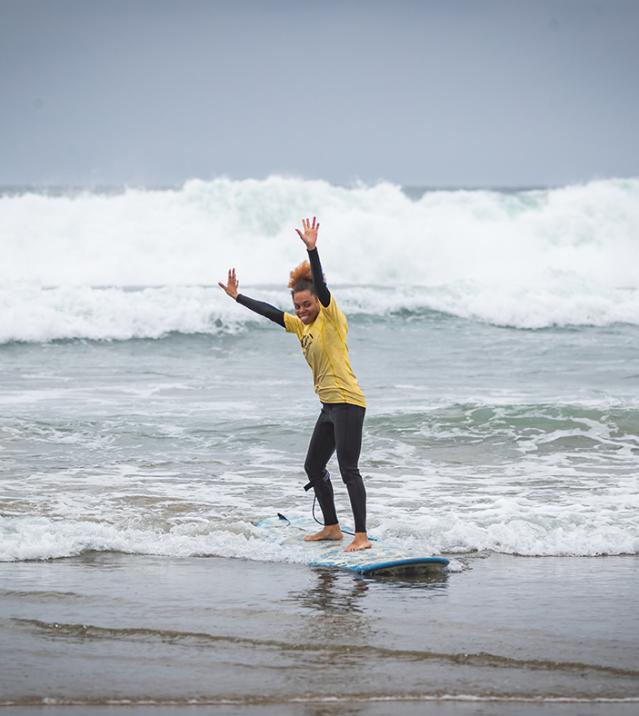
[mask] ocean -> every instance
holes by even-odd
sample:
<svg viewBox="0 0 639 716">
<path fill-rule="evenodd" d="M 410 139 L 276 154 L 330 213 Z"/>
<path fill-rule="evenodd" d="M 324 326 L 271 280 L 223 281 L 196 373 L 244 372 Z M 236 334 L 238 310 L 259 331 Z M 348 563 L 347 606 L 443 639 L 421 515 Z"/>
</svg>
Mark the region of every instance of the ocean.
<svg viewBox="0 0 639 716">
<path fill-rule="evenodd" d="M 445 586 L 428 592 L 439 599 L 490 563 L 492 580 L 500 564 L 526 583 L 525 571 L 543 569 L 536 557 L 552 558 L 574 577 L 579 595 L 599 572 L 613 584 L 615 571 L 639 585 L 639 179 L 611 179 L 558 188 L 521 190 L 415 189 L 384 183 L 341 187 L 322 182 L 271 176 L 264 180 L 193 180 L 175 188 L 61 189 L 5 188 L 0 195 L 0 562 L 0 596 L 21 606 L 35 598 L 33 610 L 7 608 L 0 635 L 37 634 L 60 623 L 66 641 L 79 639 L 75 615 L 61 617 L 37 594 L 81 594 L 81 587 L 41 586 L 44 573 L 54 582 L 77 564 L 87 583 L 99 573 L 109 600 L 121 599 L 114 564 L 132 579 L 144 565 L 176 571 L 201 586 L 201 556 L 223 565 L 225 585 L 239 582 L 246 573 L 312 581 L 314 572 L 306 567 L 312 545 L 273 544 L 253 523 L 274 513 L 308 517 L 313 499 L 303 491 L 305 450 L 320 406 L 296 338 L 232 301 L 216 284 L 235 266 L 242 293 L 292 311 L 287 285 L 289 271 L 306 256 L 295 230 L 302 217 L 316 215 L 321 223 L 318 247 L 329 289 L 349 319 L 349 356 L 368 403 L 360 465 L 368 493 L 369 531 L 375 536 L 452 559 Z M 626 671 L 624 685 L 590 691 L 576 678 L 564 685 L 489 690 L 497 699 L 637 699 L 639 625 L 622 592 L 610 614 L 629 611 L 614 640 L 626 656 L 612 666 L 614 648 L 596 633 L 592 656 L 562 653 L 570 639 L 584 638 L 576 627 L 558 648 L 542 644 L 529 659 L 593 664 Z M 41 704 L 52 695 L 27 681 L 5 692 L 5 704 Z M 188 693 L 157 694 L 147 683 L 145 694 L 124 693 L 131 703 L 182 704 Z M 445 696 L 484 697 L 475 674 L 462 676 L 462 686 L 446 683 Z M 330 464 L 339 516 L 349 525 L 348 498 L 334 459 Z M 122 628 L 123 615 L 112 605 L 92 617 L 99 627 Z M 382 593 L 401 600 L 422 599 L 415 584 L 395 594 L 385 582 L 373 603 L 382 610 Z M 308 687 L 279 685 L 279 714 Z M 116 697 L 108 691 L 75 696 L 77 703 L 103 704 Z M 401 691 L 439 699 L 442 693 L 413 683 Z M 50 703 L 73 701 L 72 675 Z M 436 646 L 453 656 L 470 647 L 459 642 Z M 25 660 L 34 674 L 51 655 Z M 559 590 L 564 612 L 575 596 L 569 589 Z M 594 602 L 578 612 L 583 622 L 594 618 Z M 270 702 L 236 702 L 235 707 L 269 708 Z M 11 581 L 26 574 L 33 580 L 18 589 Z M 202 623 L 183 627 L 184 633 L 207 631 Z M 265 664 L 250 662 L 247 673 L 262 673 Z M 336 577 L 338 586 L 353 584 L 353 577 Z M 503 653 L 514 659 L 515 637 Z M 400 698 L 392 687 L 379 698 Z M 272 625 L 272 604 L 262 618 Z M 503 670 L 494 660 L 485 669 Z"/>
</svg>

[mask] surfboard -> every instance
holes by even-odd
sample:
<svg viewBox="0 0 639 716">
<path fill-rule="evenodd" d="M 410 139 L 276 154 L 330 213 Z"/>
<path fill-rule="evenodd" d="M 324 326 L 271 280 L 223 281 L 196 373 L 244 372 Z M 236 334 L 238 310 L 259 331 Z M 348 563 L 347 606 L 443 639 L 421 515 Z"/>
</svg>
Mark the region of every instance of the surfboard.
<svg viewBox="0 0 639 716">
<path fill-rule="evenodd" d="M 305 547 L 309 566 L 342 569 L 364 575 L 403 575 L 426 574 L 440 572 L 448 565 L 449 561 L 446 557 L 428 555 L 417 551 L 404 549 L 389 542 L 368 537 L 373 544 L 373 548 L 356 552 L 344 552 L 344 548 L 348 543 L 348 535 L 341 541 L 303 542 L 303 535 L 320 529 L 317 524 L 307 519 L 294 517 L 288 518 L 283 514 L 259 520 L 255 526 L 264 531 L 275 542 L 282 544 L 300 544 Z"/>
</svg>

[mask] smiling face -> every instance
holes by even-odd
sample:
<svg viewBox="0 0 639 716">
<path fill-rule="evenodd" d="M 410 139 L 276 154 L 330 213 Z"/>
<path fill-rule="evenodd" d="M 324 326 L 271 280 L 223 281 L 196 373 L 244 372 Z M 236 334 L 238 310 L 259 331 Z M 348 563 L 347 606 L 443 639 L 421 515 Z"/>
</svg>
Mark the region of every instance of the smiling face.
<svg viewBox="0 0 639 716">
<path fill-rule="evenodd" d="M 320 306 L 319 301 L 316 296 L 312 294 L 310 290 L 297 291 L 293 295 L 293 302 L 296 314 L 305 325 L 311 324 L 317 317 L 320 311 Z"/>
</svg>

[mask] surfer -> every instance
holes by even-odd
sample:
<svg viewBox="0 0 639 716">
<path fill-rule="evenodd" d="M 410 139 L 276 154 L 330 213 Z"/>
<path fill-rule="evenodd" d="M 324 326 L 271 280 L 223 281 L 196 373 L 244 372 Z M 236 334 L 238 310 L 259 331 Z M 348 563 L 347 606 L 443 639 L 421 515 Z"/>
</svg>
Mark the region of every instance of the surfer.
<svg viewBox="0 0 639 716">
<path fill-rule="evenodd" d="M 304 467 L 321 508 L 324 519 L 324 528 L 318 532 L 304 536 L 305 541 L 341 540 L 343 536 L 335 510 L 333 488 L 326 466 L 332 454 L 336 452 L 341 476 L 347 488 L 355 523 L 355 536 L 344 551 L 357 551 L 372 547 L 366 532 L 366 491 L 358 466 L 366 404 L 364 395 L 350 366 L 346 337 L 348 329 L 346 318 L 335 302 L 325 282 L 316 245 L 320 223 L 313 217 L 312 222 L 307 218 L 302 221 L 303 230 L 295 229 L 307 249 L 308 259 L 291 271 L 289 283 L 295 314 L 284 312 L 270 304 L 255 300 L 238 292 L 239 286 L 235 268 L 229 269 L 227 283 L 218 284 L 228 295 L 239 303 L 274 322 L 298 337 L 304 355 L 313 373 L 314 386 L 322 405 L 309 445 Z"/>
</svg>

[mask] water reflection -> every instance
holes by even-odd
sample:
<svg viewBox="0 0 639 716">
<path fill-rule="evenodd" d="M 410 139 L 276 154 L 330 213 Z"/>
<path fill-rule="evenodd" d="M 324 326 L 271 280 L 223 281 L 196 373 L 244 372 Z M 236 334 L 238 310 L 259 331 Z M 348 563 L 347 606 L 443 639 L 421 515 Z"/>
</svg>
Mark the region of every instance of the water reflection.
<svg viewBox="0 0 639 716">
<path fill-rule="evenodd" d="M 342 574 L 330 569 L 317 568 L 313 570 L 317 577 L 316 586 L 299 593 L 299 600 L 306 608 L 318 609 L 335 613 L 343 613 L 355 611 L 362 612 L 362 606 L 360 602 L 368 590 L 368 584 L 362 579 L 351 579 L 349 575 Z"/>
<path fill-rule="evenodd" d="M 370 636 L 372 632 L 370 621 L 364 610 L 364 601 L 369 588 L 367 581 L 360 579 L 355 579 L 350 575 L 327 569 L 318 568 L 313 570 L 315 581 L 310 588 L 297 592 L 289 592 L 287 599 L 296 603 L 304 610 L 310 613 L 304 623 L 304 638 L 323 641 L 359 641 Z"/>
<path fill-rule="evenodd" d="M 413 571 L 408 569 L 400 573 L 396 572 L 389 574 L 383 573 L 363 576 L 361 579 L 379 584 L 394 590 L 408 589 L 426 592 L 443 592 L 447 589 L 449 574 L 447 570 L 439 570 L 427 571 L 419 570 Z"/>
<path fill-rule="evenodd" d="M 445 571 L 413 573 L 407 572 L 399 576 L 393 575 L 361 576 L 339 570 L 316 568 L 313 572 L 314 580 L 309 588 L 299 591 L 289 591 L 286 600 L 296 603 L 306 614 L 301 638 L 352 644 L 366 642 L 378 631 L 374 626 L 378 609 L 370 599 L 376 595 L 391 599 L 396 603 L 400 593 L 406 601 L 406 608 L 410 608 L 409 602 L 415 598 L 443 596 L 446 592 L 448 584 L 448 575 Z"/>
</svg>

